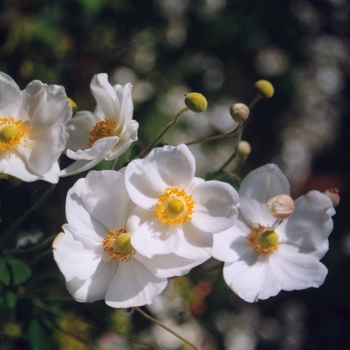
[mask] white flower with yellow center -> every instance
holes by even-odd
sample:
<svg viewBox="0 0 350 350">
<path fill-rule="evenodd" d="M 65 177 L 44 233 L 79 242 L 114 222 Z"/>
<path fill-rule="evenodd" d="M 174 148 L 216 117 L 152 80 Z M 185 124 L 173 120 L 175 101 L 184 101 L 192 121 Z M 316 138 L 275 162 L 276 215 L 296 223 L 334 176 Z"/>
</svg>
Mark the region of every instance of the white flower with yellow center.
<svg viewBox="0 0 350 350">
<path fill-rule="evenodd" d="M 11 175 L 27 182 L 42 180 L 54 183 L 58 182 L 60 169 L 57 161 L 65 147 L 68 135 L 65 131 L 65 125 L 71 116 L 72 112 L 63 87 L 56 85 L 47 86 L 39 81 L 32 81 L 22 92 L 12 78 L 0 71 L 0 173 Z"/>
<path fill-rule="evenodd" d="M 214 237 L 213 257 L 225 263 L 223 271 L 225 281 L 236 294 L 246 301 L 253 302 L 259 299 L 266 299 L 277 294 L 282 290 L 290 291 L 303 289 L 311 287 L 318 287 L 323 283 L 327 273 L 326 267 L 319 261 L 328 250 L 328 237 L 333 227 L 333 222 L 331 218 L 335 213 L 331 200 L 325 195 L 317 191 L 312 191 L 296 200 L 293 213 L 286 219 L 282 220 L 278 218 L 281 213 L 286 214 L 286 206 L 281 204 L 288 204 L 288 209 L 293 206 L 288 197 L 289 193 L 290 187 L 287 179 L 276 165 L 268 164 L 250 173 L 242 182 L 239 190 L 240 204 L 238 219 L 236 225 Z M 270 204 L 277 201 L 282 202 L 272 208 Z"/>
<path fill-rule="evenodd" d="M 238 194 L 229 184 L 218 181 L 208 181 L 195 177 L 195 160 L 188 147 L 182 144 L 176 147 L 168 146 L 154 149 L 146 159 L 133 161 L 127 166 L 125 174 L 127 190 L 132 200 L 137 206 L 130 223 L 133 228 L 132 244 L 139 252 L 149 258 L 165 254 L 174 254 L 181 257 L 203 261 L 210 257 L 213 241 L 213 233 L 224 231 L 235 223 L 237 215 Z"/>
<path fill-rule="evenodd" d="M 136 206 L 129 199 L 125 186 L 124 174 L 120 172 L 106 170 L 106 171 L 91 171 L 86 178 L 79 179 L 68 192 L 66 204 L 66 214 L 68 223 L 63 226 L 64 231 L 58 235 L 53 244 L 54 258 L 65 278 L 68 290 L 75 300 L 82 302 L 89 302 L 104 299 L 108 305 L 118 308 L 138 306 L 152 303 L 154 297 L 160 293 L 167 285 L 167 277 L 182 275 L 198 263 L 195 260 L 180 258 L 172 254 L 150 259 L 140 255 L 131 243 L 132 231 L 129 224 L 129 217 Z"/>
<path fill-rule="evenodd" d="M 66 154 L 70 158 L 76 161 L 61 172 L 61 176 L 67 176 L 76 174 L 90 169 L 95 166 L 104 159 L 109 161 L 117 158 L 127 150 L 132 143 L 137 140 L 138 123 L 132 119 L 133 107 L 131 92 L 133 86 L 129 83 L 124 86 L 118 84 L 113 86 L 109 83 L 107 74 L 103 73 L 94 76 L 90 84 L 91 91 L 97 103 L 97 105 L 94 113 L 87 111 L 79 111 L 71 120 L 66 127 L 69 134 Z"/>
</svg>

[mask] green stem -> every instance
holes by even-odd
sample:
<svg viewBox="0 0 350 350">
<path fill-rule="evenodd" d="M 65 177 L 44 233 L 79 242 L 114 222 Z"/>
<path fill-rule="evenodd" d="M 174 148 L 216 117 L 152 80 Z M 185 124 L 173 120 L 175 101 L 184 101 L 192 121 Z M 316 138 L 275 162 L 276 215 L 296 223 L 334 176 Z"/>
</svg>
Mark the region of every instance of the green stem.
<svg viewBox="0 0 350 350">
<path fill-rule="evenodd" d="M 110 167 L 110 170 L 114 170 L 115 167 L 118 159 L 116 159 L 118 158 L 114 159 Z"/>
<path fill-rule="evenodd" d="M 143 311 L 138 307 L 135 307 L 133 308 L 143 316 L 149 320 L 153 322 L 167 331 L 172 334 L 176 337 L 181 340 L 192 348 L 196 350 L 199 350 L 196 346 L 180 335 L 174 331 L 170 328 L 166 326 L 156 319 L 152 317 Z"/>
<path fill-rule="evenodd" d="M 240 142 L 242 138 L 243 128 L 243 123 L 240 123 L 239 125 L 239 129 L 238 136 L 234 152 L 233 153 L 221 167 L 220 169 L 216 171 L 212 178 L 213 179 L 225 169 L 231 162 L 236 156 L 238 151 L 239 142 Z"/>
<path fill-rule="evenodd" d="M 141 152 L 140 156 L 138 157 L 141 158 L 147 156 L 148 154 L 161 139 L 168 130 L 172 127 L 176 125 L 181 115 L 185 112 L 189 110 L 189 108 L 187 107 L 185 107 L 179 111 L 175 116 L 173 120 L 168 124 L 158 136 L 145 151 Z"/>
<path fill-rule="evenodd" d="M 207 142 L 211 141 L 216 140 L 222 139 L 234 134 L 239 130 L 240 126 L 240 123 L 237 127 L 230 131 L 230 132 L 213 136 L 209 137 L 208 137 L 190 142 L 186 143 L 187 147 L 188 146 L 200 143 Z"/>
<path fill-rule="evenodd" d="M 55 188 L 56 184 L 52 184 L 54 185 L 49 186 L 36 202 L 33 203 L 16 221 L 7 228 L 2 236 L 0 240 L 0 248 L 2 247 L 5 242 L 10 236 L 12 232 L 13 231 L 18 228 L 22 221 L 28 217 L 41 203 L 45 201 Z"/>
<path fill-rule="evenodd" d="M 47 244 L 52 242 L 57 235 L 54 235 L 49 237 L 33 247 L 25 249 L 15 249 L 3 250 L 3 253 L 6 254 L 11 254 L 26 253 L 30 252 L 35 251 L 43 247 Z"/>
<path fill-rule="evenodd" d="M 253 107 L 258 103 L 256 102 L 259 102 L 263 97 L 258 93 L 250 103 L 248 106 L 249 110 L 251 111 Z"/>
</svg>

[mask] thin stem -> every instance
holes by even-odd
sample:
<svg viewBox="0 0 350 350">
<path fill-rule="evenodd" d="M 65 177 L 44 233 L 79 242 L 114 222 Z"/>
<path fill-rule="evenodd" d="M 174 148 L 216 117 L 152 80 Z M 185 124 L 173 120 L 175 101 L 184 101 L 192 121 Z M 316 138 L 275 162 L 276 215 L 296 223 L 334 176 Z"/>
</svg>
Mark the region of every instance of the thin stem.
<svg viewBox="0 0 350 350">
<path fill-rule="evenodd" d="M 252 109 L 257 103 L 258 102 L 262 99 L 262 96 L 258 93 L 250 103 L 248 107 L 250 111 L 251 109 L 252 111 Z"/>
<path fill-rule="evenodd" d="M 115 167 L 118 159 L 116 159 L 118 158 L 114 159 L 110 167 L 110 170 L 114 170 Z"/>
<path fill-rule="evenodd" d="M 221 173 L 231 162 L 236 156 L 238 151 L 239 142 L 241 141 L 243 130 L 243 123 L 240 123 L 239 125 L 239 129 L 237 141 L 234 152 L 233 153 L 228 159 L 221 167 L 220 169 L 216 171 L 214 177 L 213 175 L 212 179 L 216 178 L 215 176 Z"/>
<path fill-rule="evenodd" d="M 222 139 L 234 134 L 239 130 L 240 126 L 240 123 L 238 126 L 229 132 L 227 133 L 216 135 L 209 137 L 201 139 L 186 143 L 187 147 L 188 146 L 200 143 L 207 142 L 211 141 L 216 140 Z"/>
<path fill-rule="evenodd" d="M 138 307 L 135 307 L 133 308 L 143 316 L 149 320 L 153 322 L 167 331 L 172 334 L 176 337 L 181 340 L 192 348 L 196 350 L 199 350 L 199 348 L 198 348 L 193 344 L 174 331 L 170 328 L 166 326 L 156 319 L 149 315 L 143 311 Z"/>
<path fill-rule="evenodd" d="M 173 120 L 167 125 L 159 135 L 151 144 L 145 151 L 141 152 L 140 156 L 139 157 L 141 158 L 146 156 L 154 147 L 160 140 L 168 130 L 172 127 L 176 125 L 181 115 L 185 112 L 189 110 L 189 108 L 187 107 L 185 107 L 179 111 L 175 116 Z"/>
<path fill-rule="evenodd" d="M 0 240 L 0 248 L 2 247 L 5 242 L 9 237 L 14 230 L 20 225 L 22 221 L 28 217 L 41 203 L 45 201 L 55 188 L 56 184 L 52 184 L 54 185 L 49 186 L 36 202 L 33 203 L 16 221 L 11 225 L 5 231 Z"/>
</svg>

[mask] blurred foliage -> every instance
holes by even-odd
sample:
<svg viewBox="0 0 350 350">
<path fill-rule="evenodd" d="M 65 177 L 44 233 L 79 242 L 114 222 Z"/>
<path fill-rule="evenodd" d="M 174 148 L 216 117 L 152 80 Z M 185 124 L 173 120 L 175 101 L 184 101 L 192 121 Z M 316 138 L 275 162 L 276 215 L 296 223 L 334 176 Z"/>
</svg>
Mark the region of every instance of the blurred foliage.
<svg viewBox="0 0 350 350">
<path fill-rule="evenodd" d="M 88 88 L 92 77 L 95 73 L 106 72 L 122 83 L 132 79 L 135 97 L 135 118 L 140 124 L 140 142 L 119 161 L 120 166 L 133 157 L 145 143 L 151 141 L 177 111 L 186 89 L 203 93 L 211 105 L 225 98 L 248 103 L 254 96 L 253 85 L 258 79 L 267 78 L 273 83 L 276 93 L 273 99 L 259 102 L 244 137 L 252 144 L 253 152 L 243 173 L 272 160 L 278 153 L 282 129 L 291 120 L 281 118 L 291 110 L 295 101 L 297 68 L 313 62 L 309 44 L 324 36 L 341 38 L 343 45 L 349 32 L 349 6 L 346 1 L 252 0 L 43 0 L 3 0 L 0 4 L 0 70 L 10 75 L 22 89 L 34 78 L 49 84 L 62 84 L 80 109 L 93 109 L 95 105 Z M 155 345 L 143 345 L 143 337 L 149 333 L 150 323 L 138 314 L 112 310 L 103 303 L 81 304 L 72 301 L 65 289 L 63 280 L 52 259 L 48 238 L 58 233 L 64 221 L 64 204 L 67 191 L 78 178 L 63 178 L 50 196 L 45 206 L 41 206 L 15 230 L 4 246 L 4 254 L 0 259 L 0 349 L 88 349 L 99 348 L 96 342 L 101 338 L 114 349 L 159 348 Z M 193 316 L 209 336 L 211 348 L 244 349 L 345 349 L 349 343 L 350 315 L 349 245 L 343 248 L 348 230 L 349 187 L 347 181 L 343 186 L 343 206 L 339 207 L 330 252 L 324 260 L 331 274 L 321 289 L 281 294 L 276 297 L 252 306 L 240 300 L 224 285 L 219 268 L 212 268 L 211 262 L 186 278 L 174 280 L 174 288 L 183 300 L 184 307 L 171 315 L 180 322 Z M 10 227 L 15 212 L 19 217 L 46 189 L 46 184 L 38 183 L 10 186 L 6 180 L 0 180 L 1 201 L 0 228 L 3 233 Z M 313 164 L 314 170 L 327 172 L 330 168 L 349 177 L 349 127 L 348 106 L 344 106 L 337 141 L 327 154 L 318 156 Z M 44 234 L 44 240 L 33 256 L 30 249 L 36 244 L 30 244 L 14 257 L 9 252 L 15 248 L 18 229 L 29 231 L 33 225 L 39 225 Z M 251 348 L 228 345 L 227 332 L 234 332 L 227 326 L 218 326 L 218 319 L 225 316 L 243 334 L 251 334 L 254 342 Z M 349 96 L 349 80 L 345 79 L 339 95 Z M 340 67 L 347 79 L 349 72 L 345 64 Z M 238 187 L 237 181 L 228 177 L 226 181 Z M 224 145 L 219 143 L 211 147 L 219 149 Z M 179 130 L 185 131 L 187 125 L 180 125 Z M 210 152 L 203 146 L 203 152 Z"/>
</svg>

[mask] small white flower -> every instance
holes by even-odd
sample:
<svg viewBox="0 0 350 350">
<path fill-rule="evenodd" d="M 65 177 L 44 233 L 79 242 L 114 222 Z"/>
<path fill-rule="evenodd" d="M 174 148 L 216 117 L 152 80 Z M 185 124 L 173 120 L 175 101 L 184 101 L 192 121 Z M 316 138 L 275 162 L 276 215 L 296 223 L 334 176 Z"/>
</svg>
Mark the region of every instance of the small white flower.
<svg viewBox="0 0 350 350">
<path fill-rule="evenodd" d="M 46 85 L 36 80 L 27 85 L 26 90 L 21 91 L 13 79 L 0 71 L 0 173 L 11 175 L 27 182 L 42 180 L 54 183 L 58 182 L 60 169 L 57 161 L 65 147 L 68 135 L 65 131 L 65 125 L 71 116 L 72 112 L 63 87 L 56 85 Z"/>
<path fill-rule="evenodd" d="M 283 194 L 289 194 L 290 187 L 287 179 L 276 165 L 269 164 L 252 172 L 243 180 L 239 191 L 240 203 L 238 218 L 236 225 L 226 231 L 214 236 L 213 257 L 225 262 L 223 272 L 225 281 L 236 294 L 246 301 L 253 302 L 259 299 L 266 299 L 277 294 L 282 290 L 290 291 L 303 289 L 311 287 L 318 287 L 323 283 L 327 273 L 326 267 L 319 261 L 328 250 L 328 237 L 332 230 L 333 224 L 331 217 L 335 213 L 331 200 L 323 194 L 317 191 L 312 191 L 296 200 L 293 214 L 282 222 L 274 218 L 268 210 L 267 203 L 270 198 Z"/>
<path fill-rule="evenodd" d="M 97 103 L 97 105 L 94 113 L 87 111 L 79 111 L 71 120 L 66 127 L 69 134 L 66 154 L 70 158 L 76 161 L 62 171 L 60 175 L 65 176 L 76 174 L 90 169 L 95 166 L 104 159 L 109 161 L 115 159 L 125 152 L 133 142 L 137 140 L 138 123 L 132 119 L 133 107 L 131 92 L 133 86 L 129 83 L 124 86 L 118 84 L 113 86 L 109 83 L 107 74 L 103 73 L 94 76 L 90 84 L 91 91 Z"/>
<path fill-rule="evenodd" d="M 104 299 L 108 305 L 118 308 L 138 306 L 150 304 L 155 296 L 163 291 L 167 284 L 167 277 L 184 274 L 197 263 L 188 259 L 182 259 L 170 254 L 160 257 L 149 259 L 139 254 L 130 243 L 130 239 L 133 235 L 128 220 L 135 206 L 129 199 L 125 186 L 124 174 L 120 172 L 106 170 L 106 171 L 91 171 L 86 178 L 79 179 L 68 192 L 66 204 L 66 213 L 68 224 L 63 226 L 64 232 L 59 234 L 53 244 L 54 258 L 65 278 L 68 290 L 76 301 L 89 302 Z"/>
<path fill-rule="evenodd" d="M 195 160 L 188 147 L 182 144 L 176 147 L 168 146 L 154 149 L 147 158 L 133 161 L 127 166 L 125 174 L 127 189 L 131 199 L 138 207 L 134 212 L 130 222 L 133 227 L 132 245 L 141 253 L 149 258 L 160 255 L 173 253 L 178 256 L 203 262 L 210 257 L 213 241 L 213 233 L 224 231 L 233 225 L 236 219 L 237 213 L 238 194 L 229 184 L 217 181 L 205 181 L 194 176 L 195 170 Z"/>
</svg>

